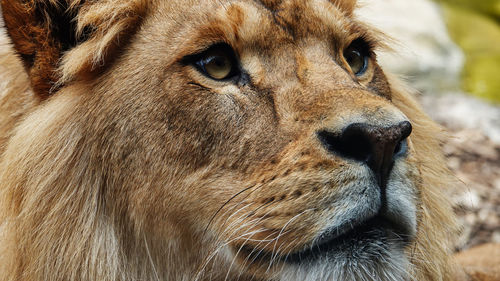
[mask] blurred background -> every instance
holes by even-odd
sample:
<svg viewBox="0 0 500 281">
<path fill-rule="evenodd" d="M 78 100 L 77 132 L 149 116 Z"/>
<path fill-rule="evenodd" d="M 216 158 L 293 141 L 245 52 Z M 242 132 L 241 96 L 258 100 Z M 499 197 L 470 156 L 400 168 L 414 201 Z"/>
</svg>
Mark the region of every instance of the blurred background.
<svg viewBox="0 0 500 281">
<path fill-rule="evenodd" d="M 428 114 L 449 130 L 451 137 L 444 147 L 449 166 L 460 181 L 452 188 L 450 196 L 460 220 L 463 232 L 456 246 L 456 250 L 466 249 L 476 245 L 488 242 L 500 242 L 500 0 L 359 0 L 362 8 L 357 12 L 358 16 L 381 30 L 394 40 L 394 53 L 383 52 L 378 54 L 380 63 L 393 73 L 397 74 L 419 91 L 418 97 Z"/>
</svg>

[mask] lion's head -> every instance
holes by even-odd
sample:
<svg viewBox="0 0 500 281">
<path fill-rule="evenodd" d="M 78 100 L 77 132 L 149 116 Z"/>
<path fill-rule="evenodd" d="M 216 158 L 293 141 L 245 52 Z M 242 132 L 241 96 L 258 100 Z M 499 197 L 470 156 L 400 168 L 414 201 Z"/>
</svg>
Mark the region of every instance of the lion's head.
<svg viewBox="0 0 500 281">
<path fill-rule="evenodd" d="M 0 91 L 0 141 L 0 171 L 3 275 L 12 280 L 449 280 L 448 236 L 454 224 L 448 204 L 441 193 L 449 179 L 439 148 L 441 130 L 426 117 L 401 85 L 386 75 L 377 63 L 375 51 L 384 46 L 378 33 L 355 18 L 355 0 L 295 0 L 111 1 L 1 0 L 7 32 L 29 75 L 16 85 L 8 84 Z M 32 85 L 28 92 L 18 92 L 21 83 Z"/>
</svg>

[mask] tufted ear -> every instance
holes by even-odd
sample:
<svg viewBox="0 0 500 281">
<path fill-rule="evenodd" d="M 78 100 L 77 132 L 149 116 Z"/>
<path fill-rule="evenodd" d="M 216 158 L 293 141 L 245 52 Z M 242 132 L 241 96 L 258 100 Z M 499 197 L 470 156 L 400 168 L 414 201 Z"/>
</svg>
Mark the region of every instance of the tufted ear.
<svg viewBox="0 0 500 281">
<path fill-rule="evenodd" d="M 32 86 L 35 92 L 40 96 L 44 96 L 48 95 L 50 89 L 57 80 L 56 68 L 62 53 L 76 44 L 78 40 L 75 35 L 75 24 L 71 21 L 73 14 L 64 12 L 69 8 L 50 1 L 35 1 L 1 0 L 2 10 L 7 32 L 11 39 L 29 74 Z"/>
<path fill-rule="evenodd" d="M 78 0 L 1 0 L 2 11 L 7 31 L 29 75 L 32 87 L 35 93 L 42 98 L 46 98 L 57 88 L 82 74 L 93 70 L 104 65 L 109 52 L 112 48 L 117 46 L 117 37 L 125 33 L 131 28 L 137 26 L 137 22 L 146 10 L 146 0 L 96 0 L 92 1 Z"/>
</svg>

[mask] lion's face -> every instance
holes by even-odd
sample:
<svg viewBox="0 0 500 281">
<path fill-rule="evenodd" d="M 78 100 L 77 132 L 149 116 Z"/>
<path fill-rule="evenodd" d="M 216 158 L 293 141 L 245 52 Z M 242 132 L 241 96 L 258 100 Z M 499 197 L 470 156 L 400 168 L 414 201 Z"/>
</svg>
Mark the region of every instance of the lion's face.
<svg viewBox="0 0 500 281">
<path fill-rule="evenodd" d="M 412 140 L 412 122 L 393 101 L 395 93 L 376 60 L 374 51 L 379 45 L 375 33 L 354 19 L 352 1 L 205 1 L 151 1 L 135 33 L 108 67 L 68 84 L 46 101 L 45 110 L 50 111 L 51 103 L 75 113 L 63 115 L 65 119 L 82 139 L 80 158 L 90 162 L 95 175 L 101 175 L 103 212 L 115 219 L 124 237 L 138 237 L 151 246 L 146 255 L 165 278 L 208 280 L 228 279 L 297 280 L 408 280 L 412 270 L 411 251 L 417 236 L 422 181 L 419 163 Z"/>
<path fill-rule="evenodd" d="M 142 220 L 152 215 L 149 228 L 168 239 L 187 239 L 200 251 L 197 255 L 201 275 L 207 274 L 202 267 L 222 266 L 225 272 L 240 272 L 241 276 L 275 277 L 285 280 L 355 279 L 375 275 L 402 281 L 407 264 L 405 249 L 415 236 L 419 173 L 413 154 L 408 119 L 391 101 L 391 89 L 373 54 L 376 43 L 367 30 L 352 19 L 348 12 L 327 1 L 287 1 L 280 5 L 253 1 L 203 1 L 190 4 L 162 1 L 145 20 L 130 46 L 97 85 L 107 95 L 98 93 L 95 115 L 115 122 L 126 131 L 113 130 L 115 135 L 106 138 L 118 138 L 114 153 L 124 155 L 111 165 L 133 165 L 136 177 L 121 187 L 128 193 L 128 206 L 135 210 L 133 220 Z M 141 186 L 145 174 L 150 180 L 147 188 Z M 171 238 L 173 221 L 180 227 Z M 187 24 L 177 24 L 185 17 L 190 18 Z M 132 145 L 122 146 L 132 138 Z"/>
</svg>

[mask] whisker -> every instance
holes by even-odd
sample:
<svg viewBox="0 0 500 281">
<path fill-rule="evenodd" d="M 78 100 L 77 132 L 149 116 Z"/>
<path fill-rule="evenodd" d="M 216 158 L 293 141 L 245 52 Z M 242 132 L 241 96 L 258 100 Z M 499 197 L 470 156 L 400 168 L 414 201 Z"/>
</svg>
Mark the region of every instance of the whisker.
<svg viewBox="0 0 500 281">
<path fill-rule="evenodd" d="M 226 229 L 220 236 L 226 236 L 225 233 L 229 233 L 226 237 L 230 237 L 239 230 L 250 225 L 255 225 L 264 219 L 267 214 L 275 210 L 280 206 L 276 206 L 267 211 L 262 217 L 253 219 L 242 224 L 240 224 L 243 220 L 249 218 L 248 215 L 253 213 L 253 216 L 256 216 L 255 211 L 267 205 L 269 205 L 272 203 L 265 203 L 255 209 L 248 212 L 244 213 L 240 216 L 232 223 Z M 246 233 L 223 243 L 218 246 L 205 258 L 205 262 L 201 263 L 204 265 L 198 271 L 196 281 L 200 278 L 199 276 L 204 270 L 208 264 L 214 257 L 220 249 L 238 239 L 242 238 L 250 233 Z M 242 210 L 251 205 L 249 204 L 239 209 L 236 213 Z M 233 226 L 239 226 L 237 227 L 233 229 Z M 233 217 L 236 214 L 232 214 Z M 256 234 L 255 232 L 251 235 Z M 228 232 L 231 231 L 231 233 Z"/>
<path fill-rule="evenodd" d="M 160 280 L 158 273 L 158 272 L 152 258 L 149 248 L 146 238 L 145 233 L 143 236 L 146 252 L 150 263 L 152 267 L 155 278 L 157 281 L 161 281 Z"/>
<path fill-rule="evenodd" d="M 240 191 L 235 194 L 230 198 L 221 206 L 218 209 L 214 214 L 209 221 L 209 222 L 205 228 L 204 233 L 205 234 L 208 229 L 208 228 L 215 218 L 220 211 L 231 201 L 241 194 L 253 188 L 255 186 L 253 185 L 252 185 Z"/>
<path fill-rule="evenodd" d="M 274 261 L 277 256 L 277 252 L 276 254 L 275 251 L 278 240 L 283 234 L 282 234 L 285 229 L 292 221 L 309 211 L 311 211 L 314 209 L 307 209 L 305 210 L 291 218 L 282 228 L 282 229 L 275 242 L 272 253 L 271 254 L 271 260 L 267 269 L 266 270 L 267 273 L 269 269 L 270 269 Z"/>
</svg>

